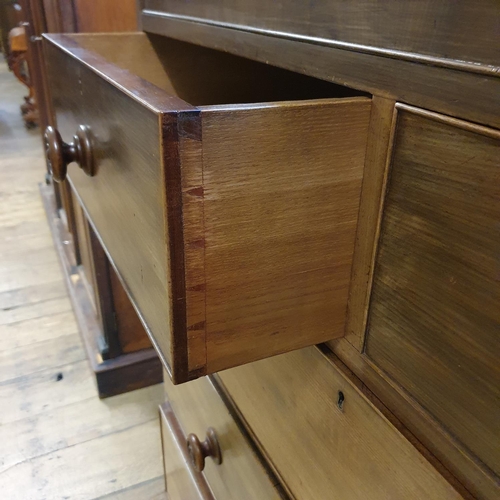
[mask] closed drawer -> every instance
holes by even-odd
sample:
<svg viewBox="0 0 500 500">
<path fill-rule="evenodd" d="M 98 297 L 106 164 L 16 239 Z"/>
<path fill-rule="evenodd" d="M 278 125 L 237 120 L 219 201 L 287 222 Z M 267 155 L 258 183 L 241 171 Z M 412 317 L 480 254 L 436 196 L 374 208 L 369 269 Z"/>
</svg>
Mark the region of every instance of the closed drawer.
<svg viewBox="0 0 500 500">
<path fill-rule="evenodd" d="M 163 458 L 166 488 L 169 500 L 213 500 L 213 496 L 202 474 L 192 470 L 189 465 L 189 457 L 185 438 L 170 405 L 166 403 L 160 406 L 160 422 L 161 426 Z"/>
<path fill-rule="evenodd" d="M 78 127 L 85 125 L 93 154 L 80 160 L 91 176 L 74 164 L 69 165 L 68 177 L 176 383 L 262 358 L 342 336 L 343 332 L 371 103 L 367 97 L 353 97 L 348 89 L 231 55 L 164 38 L 142 34 L 110 35 L 47 35 L 45 45 L 53 102 L 62 138 L 69 144 Z"/>
<path fill-rule="evenodd" d="M 218 376 L 279 475 L 294 496 L 303 500 L 313 500 L 331 498 L 342 500 L 416 500 L 426 499 L 443 500 L 463 498 L 421 454 L 382 414 L 340 369 L 329 361 L 315 348 L 308 348 L 222 372 Z"/>
<path fill-rule="evenodd" d="M 181 446 L 186 446 L 186 439 L 189 434 L 194 434 L 203 442 L 209 428 L 214 429 L 220 449 L 222 461 L 219 465 L 211 458 L 206 458 L 204 468 L 202 473 L 208 484 L 216 500 L 233 500 L 237 498 L 243 500 L 277 500 L 282 498 L 279 485 L 275 485 L 275 479 L 269 475 L 248 441 L 239 428 L 208 378 L 202 378 L 181 386 L 174 386 L 166 376 L 165 387 L 168 401 L 180 425 L 185 439 Z M 192 460 L 188 460 L 189 467 L 194 470 Z M 167 474 L 167 491 L 168 489 L 168 472 Z"/>
</svg>

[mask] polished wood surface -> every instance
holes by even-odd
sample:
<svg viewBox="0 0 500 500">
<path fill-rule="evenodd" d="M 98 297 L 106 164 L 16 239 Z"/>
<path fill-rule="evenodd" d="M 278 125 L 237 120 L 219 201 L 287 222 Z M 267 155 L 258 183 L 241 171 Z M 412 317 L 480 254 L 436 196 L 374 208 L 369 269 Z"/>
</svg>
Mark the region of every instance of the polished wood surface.
<svg viewBox="0 0 500 500">
<path fill-rule="evenodd" d="M 142 27 L 146 31 L 225 51 L 347 86 L 384 97 L 500 128 L 500 101 L 497 97 L 500 92 L 500 80 L 497 73 L 484 75 L 403 59 L 327 46 L 302 40 L 289 39 L 264 33 L 257 33 L 237 30 L 227 27 L 156 15 L 142 12 Z"/>
<path fill-rule="evenodd" d="M 38 186 L 44 171 L 44 160 L 39 131 L 25 130 L 17 101 L 24 95 L 24 89 L 1 62 L 0 68 L 0 187 L 2 201 L 0 205 L 0 397 L 2 404 L 0 415 L 0 495 L 1 499 L 18 500 L 65 497 L 89 499 L 152 500 L 164 490 L 157 408 L 163 397 L 162 386 L 158 385 L 103 401 L 99 399 L 94 379 L 83 348 L 40 196 Z"/>
<path fill-rule="evenodd" d="M 188 2 L 180 0 L 143 0 L 143 9 L 175 15 L 193 17 L 199 22 L 209 22 L 229 25 L 233 28 L 258 31 L 278 35 L 299 37 L 326 44 L 336 44 L 351 50 L 363 52 L 381 53 L 410 58 L 417 57 L 442 60 L 443 64 L 457 62 L 480 63 L 485 72 L 495 72 L 500 66 L 500 52 L 497 45 L 489 43 L 498 36 L 497 30 L 500 13 L 495 3 L 488 0 L 472 1 L 462 1 L 459 9 L 445 1 L 422 0 L 411 3 L 397 3 L 386 1 L 374 3 L 367 0 L 359 1 L 321 0 L 311 3 L 288 0 L 276 3 L 259 0 L 196 0 Z"/>
<path fill-rule="evenodd" d="M 498 187 L 500 133 L 426 113 L 403 108 L 399 111 L 388 187 L 385 203 L 367 331 L 367 356 L 401 385 L 471 452 L 496 474 L 500 474 L 500 374 L 499 313 L 498 250 L 500 243 L 497 227 L 500 214 L 497 201 L 500 194 Z"/>
<path fill-rule="evenodd" d="M 276 499 L 282 498 L 281 490 L 276 489 L 274 485 L 276 479 L 270 477 L 249 443 L 238 427 L 232 416 L 209 379 L 205 377 L 176 387 L 165 376 L 165 388 L 167 399 L 175 414 L 185 437 L 190 433 L 196 434 L 200 439 L 204 438 L 208 428 L 213 427 L 217 434 L 222 456 L 222 464 L 217 464 L 213 459 L 207 459 L 203 473 L 214 495 L 217 500 L 232 500 L 237 497 L 245 500 Z M 168 489 L 168 472 L 167 474 L 167 491 Z"/>
<path fill-rule="evenodd" d="M 99 52 L 86 49 L 95 48 L 98 35 L 53 36 L 46 46 L 59 128 L 64 138 L 82 123 L 92 131 L 97 165 L 93 179 L 70 165 L 69 178 L 119 275 L 177 382 L 343 335 L 371 103 L 366 97 L 344 98 L 346 89 L 224 54 L 178 42 L 138 35 L 101 35 L 102 40 L 115 40 L 114 45 L 100 44 Z M 140 44 L 142 62 L 122 56 L 115 48 L 121 39 Z M 118 67 L 104 59 L 106 45 Z M 77 74 L 80 84 L 66 88 Z M 143 79 L 149 77 L 166 92 Z M 293 101 L 271 102 L 280 96 Z M 123 70 L 131 68 L 139 76 Z"/>
<path fill-rule="evenodd" d="M 330 497 L 332 491 L 342 500 L 361 499 L 381 500 L 393 499 L 458 499 L 462 497 L 365 396 L 353 380 L 342 372 L 340 367 L 328 360 L 315 348 L 308 348 L 225 371 L 217 375 L 275 469 L 295 497 L 305 500 Z"/>
</svg>

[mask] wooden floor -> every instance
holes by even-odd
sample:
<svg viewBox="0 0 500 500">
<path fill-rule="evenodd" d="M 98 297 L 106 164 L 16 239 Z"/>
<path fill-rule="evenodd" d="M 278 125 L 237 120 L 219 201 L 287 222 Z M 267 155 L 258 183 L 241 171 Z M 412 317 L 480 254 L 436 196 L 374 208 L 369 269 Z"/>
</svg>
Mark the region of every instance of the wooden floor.
<svg viewBox="0 0 500 500">
<path fill-rule="evenodd" d="M 158 385 L 104 400 L 99 399 L 79 336 L 46 220 L 37 185 L 43 180 L 45 171 L 39 130 L 29 132 L 24 128 L 19 109 L 25 90 L 8 71 L 0 55 L 0 496 L 0 500 L 117 499 L 143 500 L 164 498 L 160 436 L 157 407 L 162 398 L 162 386 Z"/>
</svg>

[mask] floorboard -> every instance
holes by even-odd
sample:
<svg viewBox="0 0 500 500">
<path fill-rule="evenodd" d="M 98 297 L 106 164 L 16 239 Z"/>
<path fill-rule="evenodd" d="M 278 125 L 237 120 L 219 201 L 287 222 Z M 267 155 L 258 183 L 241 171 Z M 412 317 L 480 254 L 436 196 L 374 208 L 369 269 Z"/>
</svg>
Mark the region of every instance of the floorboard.
<svg viewBox="0 0 500 500">
<path fill-rule="evenodd" d="M 160 434 L 157 408 L 163 397 L 161 384 L 99 401 L 94 379 L 85 356 L 40 198 L 38 184 L 44 180 L 45 167 L 39 130 L 28 131 L 24 128 L 19 109 L 26 91 L 15 79 L 0 58 L 0 402 L 0 499 L 5 500 L 159 500 L 165 498 L 162 470 Z"/>
</svg>

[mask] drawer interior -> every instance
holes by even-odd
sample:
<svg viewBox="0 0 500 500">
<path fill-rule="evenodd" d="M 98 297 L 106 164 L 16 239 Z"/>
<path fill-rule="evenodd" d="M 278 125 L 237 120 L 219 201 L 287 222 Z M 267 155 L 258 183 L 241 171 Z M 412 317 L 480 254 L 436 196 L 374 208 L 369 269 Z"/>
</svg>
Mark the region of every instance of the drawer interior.
<svg viewBox="0 0 500 500">
<path fill-rule="evenodd" d="M 356 96 L 365 94 L 349 88 L 230 54 L 161 36 L 138 33 L 119 33 L 76 36 L 79 46 L 100 55 L 108 61 L 152 83 L 167 92 L 197 107 L 230 104 L 234 103 L 243 104 Z"/>
</svg>

